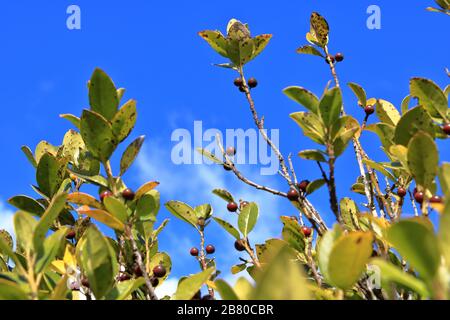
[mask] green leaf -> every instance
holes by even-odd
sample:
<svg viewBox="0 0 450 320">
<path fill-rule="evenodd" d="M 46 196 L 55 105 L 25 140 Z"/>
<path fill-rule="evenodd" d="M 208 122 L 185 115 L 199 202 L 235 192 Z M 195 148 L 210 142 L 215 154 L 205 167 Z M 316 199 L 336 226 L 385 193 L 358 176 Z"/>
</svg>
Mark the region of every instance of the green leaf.
<svg viewBox="0 0 450 320">
<path fill-rule="evenodd" d="M 144 142 L 145 138 L 145 136 L 141 136 L 132 142 L 127 148 L 123 154 L 120 163 L 120 176 L 121 176 L 126 172 L 137 157 Z"/>
<path fill-rule="evenodd" d="M 32 198 L 24 195 L 20 195 L 12 197 L 8 201 L 8 203 L 17 208 L 20 210 L 39 216 L 40 216 L 44 213 L 45 209 L 39 202 Z"/>
<path fill-rule="evenodd" d="M 37 221 L 33 217 L 33 216 L 26 212 L 18 211 L 14 216 L 14 230 L 16 238 L 17 246 L 20 252 L 28 253 L 33 252 L 34 247 L 33 244 L 33 234 L 37 224 Z"/>
<path fill-rule="evenodd" d="M 172 300 L 190 300 L 201 288 L 209 279 L 214 271 L 214 268 L 209 268 L 201 272 L 191 276 L 183 279 L 179 283 L 176 292 Z"/>
<path fill-rule="evenodd" d="M 227 203 L 234 202 L 235 202 L 233 197 L 231 194 L 231 193 L 224 189 L 215 189 L 211 192 L 226 201 Z"/>
<path fill-rule="evenodd" d="M 170 212 L 176 217 L 190 224 L 196 228 L 197 222 L 197 218 L 195 214 L 194 209 L 185 203 L 178 201 L 170 201 L 165 204 L 165 206 L 169 212 Z"/>
<path fill-rule="evenodd" d="M 395 126 L 390 125 L 385 123 L 375 123 L 377 124 L 372 124 L 368 126 L 366 126 L 365 130 L 372 132 L 373 132 L 378 135 L 383 147 L 387 150 L 394 144 L 393 139 L 394 141 Z"/>
<path fill-rule="evenodd" d="M 240 300 L 234 291 L 234 290 L 227 282 L 221 279 L 214 281 L 217 290 L 219 293 L 222 299 L 227 301 L 231 301 Z"/>
<path fill-rule="evenodd" d="M 358 226 L 358 216 L 359 210 L 356 204 L 352 199 L 348 198 L 343 198 L 340 202 L 341 218 L 348 230 L 355 230 Z"/>
<path fill-rule="evenodd" d="M 380 258 L 376 258 L 369 261 L 374 265 L 378 267 L 381 273 L 380 275 L 383 282 L 392 283 L 392 282 L 406 287 L 414 291 L 419 294 L 423 298 L 431 297 L 426 286 L 423 282 L 411 275 L 405 272 L 398 267 L 391 264 Z"/>
<path fill-rule="evenodd" d="M 218 159 L 215 155 L 208 151 L 202 148 L 197 148 L 196 150 L 204 157 L 210 160 L 215 163 L 222 165 L 224 164 L 224 162 Z"/>
<path fill-rule="evenodd" d="M 447 231 L 450 230 L 450 201 L 447 200 L 444 209 L 440 218 L 439 228 L 438 235 L 438 239 L 442 254 L 445 260 L 445 264 L 448 270 L 450 270 L 450 233 Z"/>
<path fill-rule="evenodd" d="M 210 204 L 205 204 L 197 206 L 194 209 L 195 215 L 196 213 L 197 218 L 202 218 L 206 220 L 210 218 L 213 212 L 213 210 Z"/>
<path fill-rule="evenodd" d="M 45 212 L 40 219 L 35 229 L 34 234 L 33 240 L 35 248 L 41 248 L 44 242 L 46 234 L 55 221 L 63 210 L 66 204 L 67 194 L 63 193 L 58 194 L 53 198 Z"/>
<path fill-rule="evenodd" d="M 305 251 L 307 240 L 304 235 L 301 231 L 301 227 L 298 221 L 292 217 L 282 216 L 280 218 L 283 224 L 282 234 L 282 238 L 300 253 L 304 253 Z"/>
<path fill-rule="evenodd" d="M 118 282 L 112 290 L 108 292 L 108 293 L 105 298 L 107 300 L 127 300 L 131 295 L 131 294 L 145 284 L 145 280 L 143 277 L 139 277 L 141 278 L 127 280 L 127 281 Z"/>
<path fill-rule="evenodd" d="M 199 32 L 199 34 L 216 52 L 225 57 L 228 57 L 227 50 L 228 45 L 227 41 L 220 31 L 216 31 L 207 30 Z"/>
<path fill-rule="evenodd" d="M 402 100 L 401 107 L 402 114 L 406 113 L 408 111 L 410 102 L 412 97 L 409 95 L 407 96 Z"/>
<path fill-rule="evenodd" d="M 315 114 L 318 114 L 319 102 L 319 100 L 316 95 L 315 95 L 311 92 L 301 87 L 291 86 L 283 90 L 284 94 L 294 101 L 298 103 L 306 108 Z"/>
<path fill-rule="evenodd" d="M 355 135 L 361 129 L 357 120 L 350 116 L 343 116 L 338 119 L 332 126 L 331 131 L 331 141 L 333 142 L 334 154 L 335 157 L 339 157 L 345 150 L 347 148 L 348 144 Z"/>
<path fill-rule="evenodd" d="M 256 203 L 252 202 L 251 202 L 241 210 L 240 215 L 239 213 L 238 224 L 239 229 L 245 238 L 246 237 L 249 236 L 248 235 L 253 229 L 257 221 L 259 214 L 259 209 Z"/>
<path fill-rule="evenodd" d="M 442 190 L 445 195 L 449 195 L 450 193 L 450 163 L 446 162 L 444 162 L 438 171 L 438 175 L 440 184 Z"/>
<path fill-rule="evenodd" d="M 320 115 L 325 126 L 325 127 L 330 128 L 336 121 L 338 119 L 342 109 L 342 97 L 340 89 L 336 87 L 330 90 L 327 90 L 321 99 L 319 105 L 319 109 Z"/>
<path fill-rule="evenodd" d="M 115 230 L 123 232 L 125 227 L 123 222 L 110 213 L 106 211 L 97 209 L 98 210 L 94 210 L 80 211 L 80 213 L 84 214 L 98 221 Z"/>
<path fill-rule="evenodd" d="M 274 248 L 273 257 L 262 273 L 258 275 L 257 280 L 256 288 L 252 296 L 252 300 L 307 300 L 311 298 L 308 288 L 306 278 L 298 264 L 293 261 L 293 252 L 287 245 L 280 248 Z"/>
<path fill-rule="evenodd" d="M 126 222 L 128 218 L 128 214 L 127 207 L 119 200 L 115 198 L 111 197 L 106 197 L 103 202 L 105 207 L 109 213 L 110 213 L 123 223 L 127 223 Z"/>
<path fill-rule="evenodd" d="M 155 189 L 159 184 L 159 182 L 154 181 L 150 181 L 141 186 L 136 192 L 135 197 L 135 199 L 138 199 L 145 194 Z"/>
<path fill-rule="evenodd" d="M 65 243 L 66 239 L 66 235 L 68 230 L 66 227 L 62 227 L 51 235 L 45 239 L 42 249 L 42 251 L 39 255 L 38 259 L 36 263 L 35 272 L 38 274 L 46 271 L 46 269 L 55 258 L 60 251 L 61 247 Z"/>
<path fill-rule="evenodd" d="M 323 145 L 325 140 L 325 129 L 323 124 L 320 118 L 315 114 L 307 112 L 298 112 L 290 114 L 290 117 L 300 126 L 303 131 L 304 135 L 311 139 L 315 142 Z"/>
<path fill-rule="evenodd" d="M 241 237 L 239 231 L 236 229 L 229 223 L 217 217 L 213 217 L 214 220 L 226 231 L 237 240 L 239 240 Z"/>
<path fill-rule="evenodd" d="M 416 97 L 419 101 L 420 105 L 424 107 L 432 117 L 446 119 L 448 104 L 447 98 L 439 86 L 432 81 L 428 79 L 420 78 L 412 78 L 410 82 L 410 88 L 411 96 Z"/>
<path fill-rule="evenodd" d="M 68 157 L 71 162 L 75 164 L 79 163 L 78 162 L 78 158 L 81 150 L 85 149 L 85 145 L 83 140 L 80 134 L 74 130 L 71 129 L 66 133 L 64 137 L 63 142 L 62 156 L 64 157 Z"/>
<path fill-rule="evenodd" d="M 383 175 L 387 177 L 393 181 L 397 181 L 396 177 L 384 167 L 383 166 L 383 165 L 374 161 L 366 159 L 364 159 L 363 162 L 371 168 L 376 170 L 383 174 Z"/>
<path fill-rule="evenodd" d="M 56 192 L 59 188 L 65 177 L 65 169 L 66 165 L 56 159 L 53 155 L 47 153 L 42 156 L 39 162 L 36 173 L 36 179 L 40 190 L 47 196 L 51 198 Z"/>
<path fill-rule="evenodd" d="M 151 190 L 138 199 L 136 209 L 135 211 L 137 216 L 139 217 L 141 221 L 149 221 L 156 222 L 156 216 L 159 211 L 160 207 L 160 193 L 156 190 Z"/>
<path fill-rule="evenodd" d="M 125 103 L 122 107 L 117 113 L 112 120 L 112 129 L 115 136 L 120 143 L 127 138 L 133 129 L 135 125 L 137 119 L 136 100 L 130 100 Z"/>
<path fill-rule="evenodd" d="M 325 279 L 330 279 L 329 273 L 330 255 L 333 248 L 334 244 L 342 235 L 343 231 L 341 227 L 336 223 L 332 229 L 327 231 L 320 239 L 318 245 L 318 262 L 319 268 L 321 272 Z"/>
<path fill-rule="evenodd" d="M 114 283 L 114 277 L 117 272 L 117 265 L 116 256 L 105 237 L 95 227 L 91 226 L 86 231 L 83 236 L 83 241 L 81 241 L 81 247 L 79 256 L 81 265 L 87 276 L 91 288 L 97 300 L 105 296 L 112 287 Z"/>
<path fill-rule="evenodd" d="M 35 151 L 35 159 L 37 163 L 39 163 L 43 155 L 48 153 L 54 156 L 56 156 L 58 152 L 58 147 L 54 146 L 48 142 L 46 141 L 42 141 L 36 146 Z"/>
<path fill-rule="evenodd" d="M 77 177 L 83 180 L 85 180 L 95 185 L 102 187 L 109 188 L 109 184 L 107 180 L 103 176 L 99 175 L 94 175 L 92 176 L 86 175 L 77 171 L 73 170 L 68 170 L 69 172 L 73 174 Z"/>
<path fill-rule="evenodd" d="M 353 232 L 339 238 L 334 245 L 330 254 L 328 270 L 331 282 L 342 289 L 347 289 L 351 288 L 361 275 L 366 268 L 366 264 L 371 256 L 373 249 L 372 247 L 373 237 L 371 233 L 357 232 Z"/>
<path fill-rule="evenodd" d="M 21 266 L 22 264 L 18 257 L 13 251 L 13 240 L 11 236 L 7 231 L 0 229 L 0 257 L 4 259 L 5 263 L 8 259 L 8 258 L 12 259 L 16 266 Z"/>
<path fill-rule="evenodd" d="M 73 124 L 77 129 L 80 129 L 80 118 L 76 117 L 75 115 L 69 114 L 61 114 L 60 117 L 67 120 Z"/>
<path fill-rule="evenodd" d="M 254 59 L 256 57 L 265 49 L 272 37 L 272 35 L 270 34 L 261 34 L 252 39 L 254 44 L 254 47 L 252 55 L 250 59 L 250 61 Z"/>
<path fill-rule="evenodd" d="M 21 149 L 23 153 L 24 153 L 28 160 L 35 168 L 37 167 L 37 163 L 31 150 L 28 146 L 22 146 Z"/>
<path fill-rule="evenodd" d="M 378 99 L 377 101 L 375 110 L 379 120 L 384 123 L 394 126 L 397 124 L 401 117 L 399 111 L 395 108 L 393 104 L 387 101 L 382 99 Z"/>
<path fill-rule="evenodd" d="M 322 162 L 327 162 L 323 153 L 319 150 L 302 150 L 304 151 L 300 151 L 298 155 L 302 158 L 308 160 L 312 160 Z"/>
<path fill-rule="evenodd" d="M 417 184 L 425 188 L 430 189 L 438 170 L 439 155 L 438 150 L 433 138 L 425 132 L 419 132 L 413 136 L 408 145 L 408 151 L 407 156 L 408 162 L 408 166 Z"/>
<path fill-rule="evenodd" d="M 28 300 L 28 296 L 17 283 L 4 279 L 0 279 L 0 300 Z"/>
<path fill-rule="evenodd" d="M 392 225 L 387 231 L 387 239 L 401 255 L 404 259 L 412 265 L 423 279 L 430 281 L 432 281 L 438 269 L 440 262 L 440 254 L 437 239 L 432 229 L 428 224 L 430 222 L 415 218 L 417 219 L 402 220 Z"/>
<path fill-rule="evenodd" d="M 116 87 L 110 77 L 101 69 L 97 68 L 94 72 L 90 80 L 89 85 L 89 100 L 92 111 L 101 115 L 108 120 L 112 120 L 117 111 L 119 103 L 119 100 Z"/>
<path fill-rule="evenodd" d="M 310 182 L 307 187 L 306 190 L 306 194 L 311 194 L 320 188 L 327 183 L 326 182 L 324 179 L 317 179 L 315 180 Z"/>
<path fill-rule="evenodd" d="M 231 271 L 232 274 L 234 275 L 239 273 L 243 271 L 247 268 L 247 264 L 245 263 L 241 263 L 243 264 L 240 264 L 232 266 Z"/>
<path fill-rule="evenodd" d="M 358 99 L 358 104 L 362 107 L 368 106 L 367 105 L 367 98 L 365 90 L 359 85 L 355 83 L 348 83 L 348 85 Z"/>
<path fill-rule="evenodd" d="M 363 183 L 357 183 L 353 184 L 350 190 L 353 192 L 363 195 L 365 195 L 365 187 Z"/>
<path fill-rule="evenodd" d="M 316 12 L 313 12 L 310 19 L 310 31 L 307 35 L 307 39 L 312 43 L 317 45 L 323 48 L 328 44 L 329 26 L 326 20 L 321 15 Z"/>
<path fill-rule="evenodd" d="M 77 192 L 76 192 L 69 194 L 67 197 L 67 202 L 79 205 L 83 205 L 98 209 L 103 209 L 103 205 L 96 199 L 90 195 L 85 193 Z"/>
<path fill-rule="evenodd" d="M 297 49 L 296 52 L 299 54 L 305 54 L 317 56 L 324 58 L 326 57 L 318 50 L 314 47 L 310 45 L 306 45 Z"/>
<path fill-rule="evenodd" d="M 92 154 L 96 158 L 105 163 L 110 157 L 116 148 L 118 143 L 117 139 L 113 133 L 111 124 L 103 117 L 99 114 L 88 110 L 84 110 L 81 119 L 81 134 L 88 149 Z"/>
<path fill-rule="evenodd" d="M 426 110 L 423 107 L 419 106 L 411 109 L 402 116 L 397 125 L 395 130 L 394 139 L 394 143 L 403 145 L 407 146 L 411 138 L 419 131 L 424 131 L 428 133 L 434 138 L 434 125 L 432 119 Z"/>
</svg>

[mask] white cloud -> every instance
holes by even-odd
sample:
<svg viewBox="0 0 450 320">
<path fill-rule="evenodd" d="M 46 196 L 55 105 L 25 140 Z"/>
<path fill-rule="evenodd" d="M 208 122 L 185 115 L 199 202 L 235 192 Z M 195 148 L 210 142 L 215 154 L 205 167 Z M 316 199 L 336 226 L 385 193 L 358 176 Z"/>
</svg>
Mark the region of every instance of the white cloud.
<svg viewBox="0 0 450 320">
<path fill-rule="evenodd" d="M 12 236 L 14 231 L 13 222 L 13 218 L 14 212 L 6 207 L 3 201 L 1 199 L 0 202 L 0 229 L 3 229 L 7 231 L 8 231 Z"/>
<path fill-rule="evenodd" d="M 172 296 L 176 291 L 178 283 L 178 279 L 173 278 L 169 278 L 160 285 L 162 286 L 157 287 L 155 290 L 156 295 L 160 298 L 162 298 L 165 296 Z"/>
<path fill-rule="evenodd" d="M 258 203 L 260 210 L 260 217 L 254 231 L 250 234 L 250 239 L 253 244 L 262 243 L 268 238 L 279 237 L 282 225 L 279 219 L 280 215 L 292 215 L 295 211 L 288 202 L 281 198 L 253 188 L 238 180 L 233 173 L 224 170 L 216 165 L 174 165 L 170 158 L 170 149 L 152 141 L 143 149 L 137 160 L 137 174 L 140 184 L 154 179 L 161 183 L 158 189 L 162 195 L 162 201 L 173 200 L 179 200 L 194 206 L 204 203 L 210 203 L 214 210 L 214 215 L 223 218 L 237 226 L 236 217 L 228 212 L 224 201 L 211 193 L 212 189 L 221 188 L 227 189 L 237 198 Z M 190 270 L 189 266 L 194 268 L 196 264 L 190 264 L 189 248 L 197 242 L 196 233 L 187 227 L 180 230 L 169 224 L 166 230 L 163 245 L 171 256 L 177 276 L 184 274 L 195 273 L 199 270 Z M 207 238 L 216 245 L 216 260 L 218 267 L 222 272 L 220 277 L 228 280 L 232 283 L 245 274 L 232 275 L 230 271 L 232 265 L 242 263 L 238 260 L 240 256 L 247 258 L 245 254 L 239 253 L 234 250 L 232 238 L 216 226 L 217 232 L 207 232 Z M 256 182 L 278 188 L 281 184 L 278 177 L 260 175 L 258 166 L 244 166 L 245 175 Z M 168 283 L 169 289 L 176 288 L 172 282 L 171 288 Z M 286 211 L 281 211 L 282 207 Z"/>
</svg>

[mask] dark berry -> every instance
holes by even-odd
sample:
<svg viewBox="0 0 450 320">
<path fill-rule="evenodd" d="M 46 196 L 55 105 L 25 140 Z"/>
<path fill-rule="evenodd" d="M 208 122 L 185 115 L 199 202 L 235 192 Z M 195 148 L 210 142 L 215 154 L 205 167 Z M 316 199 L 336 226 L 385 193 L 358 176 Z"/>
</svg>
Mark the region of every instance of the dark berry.
<svg viewBox="0 0 450 320">
<path fill-rule="evenodd" d="M 201 300 L 201 291 L 197 291 L 197 292 L 193 297 L 191 300 Z"/>
<path fill-rule="evenodd" d="M 301 230 L 305 237 L 310 237 L 312 232 L 311 228 L 304 226 L 301 229 Z"/>
<path fill-rule="evenodd" d="M 151 283 L 153 287 L 157 287 L 159 284 L 159 279 L 155 277 L 151 277 L 150 280 Z"/>
<path fill-rule="evenodd" d="M 236 155 L 236 149 L 233 147 L 228 147 L 226 151 L 226 153 L 228 156 L 232 156 Z"/>
<path fill-rule="evenodd" d="M 243 86 L 243 82 L 241 78 L 240 79 L 239 77 L 234 80 L 234 85 L 237 87 L 241 87 Z"/>
<path fill-rule="evenodd" d="M 235 202 L 231 202 L 227 204 L 227 207 L 228 211 L 232 212 L 236 212 L 238 210 L 238 206 Z"/>
<path fill-rule="evenodd" d="M 131 201 L 135 198 L 135 193 L 130 189 L 129 188 L 125 189 L 122 193 L 122 197 L 126 200 Z"/>
<path fill-rule="evenodd" d="M 73 229 L 69 231 L 66 236 L 66 239 L 71 240 L 75 238 L 76 236 L 76 234 L 75 229 L 74 231 Z"/>
<path fill-rule="evenodd" d="M 297 183 L 297 186 L 301 191 L 306 192 L 307 186 L 309 185 L 310 181 L 308 180 L 304 180 L 299 183 Z"/>
<path fill-rule="evenodd" d="M 236 240 L 234 245 L 236 250 L 240 252 L 245 251 L 246 249 L 244 243 L 245 240 Z"/>
<path fill-rule="evenodd" d="M 402 198 L 407 194 L 407 190 L 405 188 L 401 187 L 400 186 L 397 190 L 397 195 Z"/>
<path fill-rule="evenodd" d="M 375 112 L 375 108 L 371 105 L 369 105 L 365 107 L 364 110 L 366 114 L 366 115 L 370 115 L 374 113 Z"/>
<path fill-rule="evenodd" d="M 334 57 L 330 55 L 331 56 L 329 56 L 324 60 L 328 63 L 326 64 L 330 64 L 330 60 L 332 63 L 335 63 L 335 59 Z"/>
<path fill-rule="evenodd" d="M 233 169 L 231 168 L 233 167 L 227 164 L 224 164 L 223 167 L 226 171 L 232 171 Z"/>
<path fill-rule="evenodd" d="M 443 129 L 444 133 L 448 135 L 450 135 L 450 123 L 446 123 L 448 124 L 444 124 Z"/>
<path fill-rule="evenodd" d="M 248 85 L 250 88 L 254 88 L 257 87 L 258 83 L 256 79 L 252 77 L 252 79 L 251 77 L 248 81 Z"/>
<path fill-rule="evenodd" d="M 434 195 L 430 198 L 430 202 L 433 203 L 442 203 L 442 198 L 440 196 Z"/>
<path fill-rule="evenodd" d="M 194 257 L 198 256 L 199 252 L 200 251 L 196 248 L 195 247 L 191 248 L 190 252 L 191 256 L 195 256 Z"/>
<path fill-rule="evenodd" d="M 100 195 L 100 200 L 103 201 L 104 201 L 105 198 L 113 196 L 112 192 L 110 191 L 103 191 Z"/>
<path fill-rule="evenodd" d="M 414 199 L 420 204 L 422 204 L 424 200 L 424 193 L 422 192 L 416 192 L 414 195 Z"/>
<path fill-rule="evenodd" d="M 215 247 L 212 245 L 208 245 L 208 247 L 207 245 L 205 249 L 207 253 L 208 254 L 214 254 L 215 252 Z"/>
<path fill-rule="evenodd" d="M 81 283 L 84 287 L 89 288 L 89 282 L 87 278 L 83 277 L 81 280 Z"/>
<path fill-rule="evenodd" d="M 123 273 L 119 275 L 118 281 L 121 282 L 126 281 L 131 279 L 130 275 L 126 274 L 127 273 Z"/>
<path fill-rule="evenodd" d="M 244 87 L 242 86 L 240 86 L 239 89 L 239 91 L 245 93 L 246 92 Z"/>
<path fill-rule="evenodd" d="M 291 201 L 297 201 L 299 196 L 299 194 L 297 190 L 295 189 L 290 189 L 287 194 L 288 199 Z"/>
<path fill-rule="evenodd" d="M 138 267 L 140 266 L 136 264 L 133 269 L 134 274 L 138 277 L 140 277 L 144 274 L 143 273 L 140 267 Z"/>
<path fill-rule="evenodd" d="M 204 301 L 209 300 L 214 300 L 214 298 L 210 295 L 206 295 L 202 297 L 201 300 L 206 300 Z"/>
<path fill-rule="evenodd" d="M 342 62 L 344 59 L 344 55 L 341 53 L 337 53 L 335 56 L 335 60 L 338 62 Z"/>
<path fill-rule="evenodd" d="M 161 278 L 165 276 L 167 272 L 166 271 L 165 267 L 162 265 L 158 265 L 153 268 L 153 273 L 155 277 Z"/>
</svg>

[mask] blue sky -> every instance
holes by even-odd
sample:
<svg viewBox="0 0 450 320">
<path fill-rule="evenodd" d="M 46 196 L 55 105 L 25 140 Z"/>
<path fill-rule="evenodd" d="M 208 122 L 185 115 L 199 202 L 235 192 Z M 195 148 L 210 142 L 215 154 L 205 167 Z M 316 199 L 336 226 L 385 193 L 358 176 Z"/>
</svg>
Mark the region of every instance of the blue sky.
<svg viewBox="0 0 450 320">
<path fill-rule="evenodd" d="M 287 115 L 301 108 L 280 93 L 288 85 L 300 85 L 320 95 L 330 78 L 328 66 L 320 58 L 296 55 L 295 49 L 306 42 L 304 36 L 309 28 L 309 15 L 316 10 L 326 17 L 331 27 L 330 50 L 334 53 L 341 51 L 347 58 L 337 67 L 342 83 L 357 82 L 365 88 L 369 96 L 389 100 L 397 106 L 408 93 L 409 77 L 416 76 L 431 78 L 442 87 L 449 83 L 444 68 L 449 66 L 448 16 L 424 11 L 434 1 L 349 1 L 251 1 L 239 2 L 183 1 L 157 2 L 140 0 L 132 1 L 45 1 L 4 2 L 0 11 L 1 61 L 0 93 L 4 120 L 0 128 L 0 144 L 2 152 L 0 159 L 0 216 L 5 226 L 12 210 L 5 203 L 10 196 L 23 193 L 33 195 L 29 185 L 34 182 L 34 172 L 20 151 L 20 146 L 26 144 L 33 148 L 42 139 L 58 144 L 71 125 L 57 116 L 62 113 L 80 114 L 87 105 L 86 83 L 95 67 L 100 67 L 110 74 L 118 86 L 127 88 L 126 97 L 138 100 L 138 123 L 133 137 L 143 134 L 147 136 L 146 146 L 134 169 L 125 175 L 128 185 L 135 188 L 147 180 L 160 180 L 163 202 L 174 198 L 196 205 L 212 201 L 218 216 L 231 218 L 226 212 L 224 203 L 213 198 L 209 191 L 217 187 L 226 187 L 238 197 L 260 202 L 262 218 L 256 232 L 257 241 L 279 234 L 281 228 L 277 216 L 296 214 L 290 204 L 244 186 L 218 167 L 202 166 L 175 166 L 170 161 L 172 130 L 179 128 L 192 130 L 194 120 L 202 120 L 204 128 L 249 128 L 253 125 L 244 97 L 232 86 L 233 72 L 213 67 L 212 63 L 224 62 L 196 33 L 205 29 L 225 29 L 229 19 L 234 17 L 249 24 L 253 34 L 271 33 L 275 36 L 262 55 L 248 65 L 246 75 L 258 77 L 260 85 L 253 93 L 260 113 L 266 117 L 266 127 L 280 129 L 281 149 L 285 154 L 315 147 Z M 196 235 L 189 227 L 173 219 L 161 239 L 161 248 L 169 252 L 175 262 L 174 276 L 196 271 L 197 265 L 188 254 L 190 246 L 197 243 Z M 338 197 L 350 196 L 349 188 L 357 177 L 356 162 L 351 151 L 337 161 Z M 234 242 L 213 225 L 208 241 L 216 245 L 219 265 L 226 275 L 237 255 L 229 254 Z M 81 30 L 67 30 L 66 25 L 66 9 L 71 3 L 81 7 Z M 366 28 L 367 7 L 373 4 L 381 6 L 382 30 L 370 30 Z M 247 166 L 244 170 L 251 178 L 281 189 L 286 188 L 279 177 L 260 177 L 258 166 Z M 295 165 L 301 178 L 316 179 L 320 176 L 314 164 L 295 159 Z M 331 222 L 326 189 L 311 196 L 311 200 Z M 377 148 L 378 139 L 369 133 L 362 139 L 367 151 L 375 160 L 385 160 Z M 343 89 L 347 111 L 362 122 L 363 115 L 350 91 Z M 441 142 L 441 160 L 449 160 L 450 151 Z M 164 208 L 160 218 L 169 217 Z M 364 198 L 355 196 L 360 203 Z"/>
</svg>

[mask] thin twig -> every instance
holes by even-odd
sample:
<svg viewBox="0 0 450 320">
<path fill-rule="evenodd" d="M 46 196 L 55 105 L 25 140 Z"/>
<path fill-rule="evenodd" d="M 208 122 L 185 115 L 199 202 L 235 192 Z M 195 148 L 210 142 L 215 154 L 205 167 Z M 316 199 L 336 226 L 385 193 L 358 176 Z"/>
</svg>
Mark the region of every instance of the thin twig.
<svg viewBox="0 0 450 320">
<path fill-rule="evenodd" d="M 199 258 L 202 268 L 203 272 L 204 271 L 208 268 L 206 261 L 205 246 L 205 241 L 204 230 L 201 226 L 198 230 L 198 233 L 199 231 L 201 241 L 200 246 L 200 254 Z M 208 287 L 208 291 L 211 297 L 214 297 L 214 291 L 210 286 L 206 286 Z"/>
<path fill-rule="evenodd" d="M 135 258 L 135 261 L 140 269 L 143 275 L 148 292 L 148 295 L 151 300 L 158 300 L 158 298 L 155 293 L 153 285 L 152 286 L 151 281 L 143 261 L 142 255 L 133 236 L 131 231 L 131 227 L 127 224 L 125 227 L 125 233 L 130 241 L 132 246 L 133 254 Z"/>
</svg>

